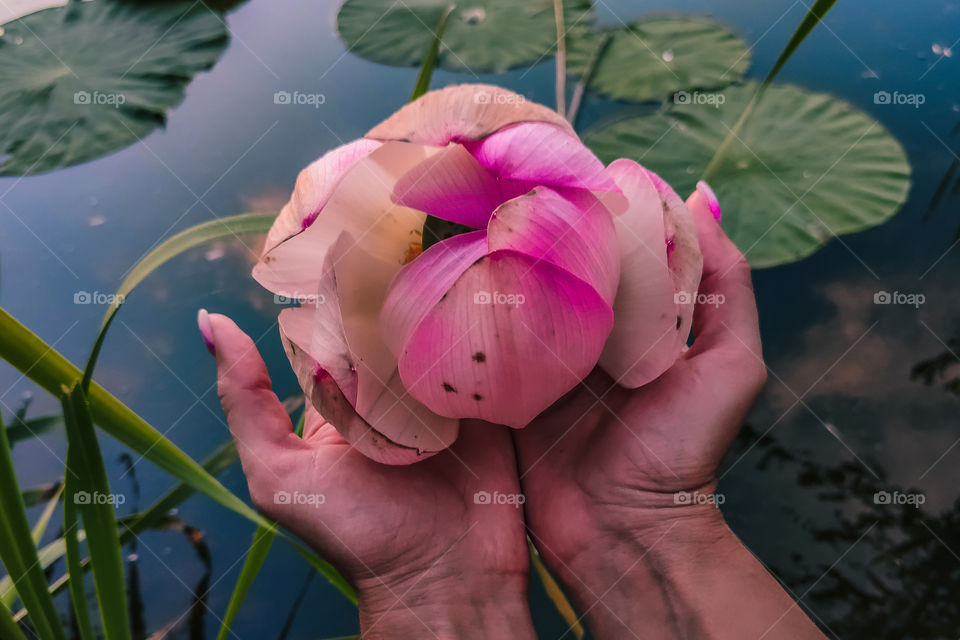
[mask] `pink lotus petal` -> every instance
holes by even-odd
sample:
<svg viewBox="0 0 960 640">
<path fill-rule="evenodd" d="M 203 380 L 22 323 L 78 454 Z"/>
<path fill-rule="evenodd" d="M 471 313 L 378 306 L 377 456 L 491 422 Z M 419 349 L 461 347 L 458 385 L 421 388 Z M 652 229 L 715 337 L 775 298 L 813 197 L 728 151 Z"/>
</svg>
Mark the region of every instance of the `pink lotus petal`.
<svg viewBox="0 0 960 640">
<path fill-rule="evenodd" d="M 406 105 L 368 132 L 365 137 L 382 141 L 392 140 L 405 141 L 436 146 L 446 146 L 450 141 L 459 142 L 481 139 L 509 125 L 524 122 L 542 121 L 573 135 L 573 129 L 566 119 L 547 107 L 528 101 L 522 96 L 496 86 L 479 84 L 468 84 L 451 86 L 429 92 L 417 100 Z"/>
<path fill-rule="evenodd" d="M 655 173 L 648 171 L 662 201 L 666 241 L 671 247 L 668 258 L 668 263 L 672 276 L 675 291 L 681 294 L 687 293 L 691 295 L 678 295 L 678 312 L 680 319 L 680 333 L 685 344 L 690 332 L 695 303 L 694 295 L 698 289 L 702 273 L 703 262 L 692 215 L 685 203 L 671 187 Z"/>
<path fill-rule="evenodd" d="M 481 164 L 500 178 L 533 182 L 552 187 L 565 187 L 601 191 L 616 191 L 616 185 L 606 173 L 603 165 L 575 134 L 567 132 L 547 123 L 537 122 L 517 124 L 501 130 L 479 141 L 469 143 L 465 145 Z"/>
<path fill-rule="evenodd" d="M 425 316 L 407 342 L 398 367 L 403 381 L 410 393 L 439 415 L 473 417 L 521 428 L 580 381 L 593 369 L 613 324 L 613 311 L 591 286 L 550 263 L 512 251 L 497 251 L 468 267 L 448 292 Z M 422 304 L 418 298 L 407 300 L 410 305 Z M 433 294 L 424 294 L 431 301 Z"/>
<path fill-rule="evenodd" d="M 500 204 L 530 190 L 535 185 L 527 182 L 498 178 L 480 164 L 461 144 L 451 144 L 438 153 L 429 157 L 412 169 L 397 182 L 394 193 L 394 200 L 399 204 L 425 212 L 436 217 L 478 228 L 485 228 L 492 213 Z"/>
<path fill-rule="evenodd" d="M 446 296 L 448 291 L 467 268 L 488 253 L 486 231 L 477 231 L 458 235 L 433 245 L 420 256 L 401 270 L 390 285 L 380 320 L 380 331 L 393 354 L 400 357 L 408 340 L 423 319 L 438 302 Z"/>
<path fill-rule="evenodd" d="M 323 215 L 304 231 L 282 242 L 264 255 L 254 268 L 253 276 L 261 285 L 277 294 L 295 298 L 313 295 L 327 252 L 344 230 L 363 245 L 364 250 L 399 270 L 409 254 L 413 245 L 419 245 L 425 214 L 399 205 L 392 201 L 392 194 L 398 179 L 437 150 L 405 143 L 393 142 L 384 144 L 356 163 L 345 173 L 324 208 Z"/>
<path fill-rule="evenodd" d="M 689 328 L 683 326 L 674 297 L 675 290 L 668 264 L 662 200 L 654 183 L 642 166 L 630 160 L 620 158 L 606 169 L 622 191 L 623 196 L 612 196 L 606 199 L 614 214 L 621 255 L 621 277 L 614 306 L 615 325 L 600 357 L 600 364 L 622 387 L 635 388 L 653 380 L 673 364 L 685 343 Z"/>
<path fill-rule="evenodd" d="M 313 222 L 326 203 L 341 178 L 358 160 L 365 157 L 381 145 L 378 141 L 359 139 L 331 150 L 305 168 L 299 175 L 290 201 L 285 205 L 268 233 L 263 253 L 265 254 L 288 238 L 299 233 Z"/>
<path fill-rule="evenodd" d="M 495 211 L 488 227 L 488 242 L 490 251 L 510 249 L 553 264 L 567 271 L 593 287 L 609 305 L 613 304 L 619 280 L 620 258 L 616 233 L 611 213 L 599 200 L 591 197 L 592 205 L 583 209 L 547 187 L 539 187 L 527 194 L 506 202 Z"/>
<path fill-rule="evenodd" d="M 363 291 L 344 290 L 337 274 L 341 263 L 349 266 L 357 245 L 345 234 L 335 244 L 327 260 L 314 306 L 284 309 L 280 315 L 281 334 L 288 357 L 302 387 L 314 406 L 341 434 L 348 442 L 369 457 L 388 464 L 409 464 L 446 448 L 457 438 L 458 421 L 437 416 L 407 395 L 400 384 L 396 361 L 381 344 L 384 353 L 376 353 L 377 344 L 363 343 L 365 318 L 354 315 L 362 304 L 356 299 L 363 298 Z M 368 366 L 372 360 L 387 369 L 381 378 Z M 349 313 L 342 312 L 343 305 Z"/>
<path fill-rule="evenodd" d="M 390 283 L 401 268 L 400 264 L 384 260 L 366 250 L 365 246 L 344 232 L 330 252 L 337 289 L 337 299 L 343 323 L 345 340 L 358 376 L 358 383 L 355 408 L 368 424 L 396 444 L 422 451 L 436 451 L 447 447 L 456 440 L 459 425 L 457 420 L 437 416 L 408 394 L 401 382 L 397 369 L 397 360 L 384 341 L 385 336 L 379 329 L 379 320 Z"/>
</svg>

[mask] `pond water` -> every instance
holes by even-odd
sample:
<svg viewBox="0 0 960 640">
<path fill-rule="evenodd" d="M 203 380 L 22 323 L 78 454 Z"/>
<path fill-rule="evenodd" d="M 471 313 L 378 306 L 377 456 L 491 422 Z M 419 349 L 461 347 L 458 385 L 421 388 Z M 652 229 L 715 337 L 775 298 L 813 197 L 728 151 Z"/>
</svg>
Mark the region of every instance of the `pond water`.
<svg viewBox="0 0 960 640">
<path fill-rule="evenodd" d="M 844 98 L 880 121 L 904 145 L 914 172 L 909 201 L 888 224 L 834 241 L 813 256 L 795 264 L 754 272 L 770 381 L 726 465 L 720 487 L 728 520 L 750 549 L 784 581 L 832 638 L 955 638 L 959 629 L 960 533 L 957 499 L 960 429 L 956 383 L 960 330 L 956 292 L 959 183 L 953 173 L 960 142 L 960 2 L 877 3 L 866 0 L 841 0 L 783 70 L 778 80 Z M 250 0 L 228 14 L 231 44 L 213 70 L 196 78 L 162 130 L 109 157 L 37 177 L 0 179 L 0 300 L 4 308 L 76 363 L 84 362 L 104 312 L 102 304 L 74 304 L 78 292 L 109 294 L 139 257 L 168 235 L 198 222 L 251 210 L 279 211 L 299 170 L 326 150 L 361 135 L 407 100 L 418 71 L 379 66 L 348 54 L 335 34 L 335 4 L 303 0 Z M 222 242 L 190 252 L 153 274 L 132 296 L 113 326 L 97 371 L 99 381 L 197 460 L 229 437 L 215 392 L 214 364 L 198 337 L 194 319 L 199 306 L 230 315 L 258 342 L 281 398 L 299 391 L 278 339 L 274 298 L 249 278 L 252 254 L 241 242 Z M 733 28 L 753 46 L 750 77 L 762 78 L 807 10 L 804 2 L 638 2 L 597 0 L 599 18 L 611 24 L 660 10 L 705 12 Z M 147 629 L 156 631 L 185 612 L 207 569 L 182 534 L 163 530 L 144 534 L 136 553 Z M 246 521 L 206 499 L 193 497 L 178 510 L 182 520 L 201 532 L 212 556 L 208 614 L 196 624 L 214 637 L 253 530 Z M 240 638 L 276 638 L 309 573 L 295 553 L 278 543 L 250 594 L 237 623 Z M 355 609 L 320 578 L 310 582 L 287 638 L 320 638 L 357 633 Z M 62 473 L 64 437 L 54 434 L 16 445 L 14 453 L 23 486 L 41 484 Z M 170 477 L 136 457 L 132 476 L 118 457 L 125 449 L 104 436 L 104 454 L 115 490 L 128 493 L 135 475 L 143 507 L 172 486 Z M 7 417 L 32 393 L 31 416 L 55 412 L 59 405 L 9 367 L 0 367 L 0 401 Z M 548 63 L 498 76 L 481 76 L 547 105 L 553 102 L 553 64 Z M 542 593 L 533 594 L 540 637 L 560 638 L 565 627 Z M 873 494 L 914 491 L 924 497 L 920 507 L 876 505 Z M 323 94 L 322 105 L 274 104 L 277 90 Z M 910 373 L 919 362 L 940 356 L 945 370 L 929 384 Z M 876 104 L 877 91 L 923 94 L 923 105 Z M 875 304 L 875 293 L 923 294 L 923 305 Z M 606 107 L 588 98 L 581 112 L 581 131 L 607 113 Z M 247 495 L 238 464 L 220 477 L 232 491 Z M 436 72 L 432 86 L 479 80 L 472 75 Z"/>
</svg>

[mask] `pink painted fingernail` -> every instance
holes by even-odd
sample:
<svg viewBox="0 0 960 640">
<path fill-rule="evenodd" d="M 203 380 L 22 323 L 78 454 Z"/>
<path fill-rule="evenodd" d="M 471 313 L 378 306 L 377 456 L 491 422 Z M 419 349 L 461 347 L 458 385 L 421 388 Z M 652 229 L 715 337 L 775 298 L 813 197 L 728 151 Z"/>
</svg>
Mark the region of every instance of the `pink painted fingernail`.
<svg viewBox="0 0 960 640">
<path fill-rule="evenodd" d="M 197 323 L 205 345 L 207 349 L 212 355 L 216 355 L 215 345 L 213 339 L 213 334 L 208 312 L 204 309 L 198 309 L 197 319 Z"/>
<path fill-rule="evenodd" d="M 721 220 L 721 210 L 719 202 L 713 190 L 705 181 L 702 180 L 697 183 L 696 188 L 706 199 L 710 210 L 717 222 Z"/>
</svg>

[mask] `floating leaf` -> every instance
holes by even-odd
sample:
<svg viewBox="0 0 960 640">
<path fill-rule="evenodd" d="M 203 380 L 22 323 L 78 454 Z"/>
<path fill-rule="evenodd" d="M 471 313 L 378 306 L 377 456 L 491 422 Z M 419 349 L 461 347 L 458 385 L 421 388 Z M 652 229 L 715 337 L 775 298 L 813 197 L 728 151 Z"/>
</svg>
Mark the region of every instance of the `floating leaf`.
<svg viewBox="0 0 960 640">
<path fill-rule="evenodd" d="M 538 63 L 553 56 L 556 45 L 556 33 L 552 0 L 472 0 L 467 3 L 457 4 L 451 0 L 422 0 L 407 3 L 394 0 L 346 0 L 340 9 L 337 20 L 339 35 L 352 53 L 375 62 L 397 66 L 420 66 L 437 29 L 452 6 L 438 53 L 437 66 L 453 71 L 484 72 L 501 72 L 513 67 Z M 566 0 L 565 5 L 565 20 L 568 27 L 589 20 L 591 5 L 588 0 Z"/>
<path fill-rule="evenodd" d="M 182 101 L 185 87 L 195 74 L 211 68 L 227 46 L 228 33 L 221 17 L 200 3 L 183 2 L 138 4 L 116 0 L 93 0 L 40 11 L 3 25 L 0 41 L 0 160 L 0 175 L 31 175 L 92 160 L 126 147 L 165 123 L 166 112 Z"/>
<path fill-rule="evenodd" d="M 910 168 L 903 149 L 881 124 L 847 103 L 827 95 L 808 92 L 797 87 L 772 85 L 767 89 L 709 179 L 723 208 L 723 227 L 755 268 L 796 261 L 814 252 L 834 236 L 859 231 L 880 224 L 893 215 L 906 198 L 910 183 Z M 682 195 L 693 191 L 696 181 L 756 90 L 755 83 L 722 90 L 723 104 L 712 106 L 705 104 L 678 105 L 668 111 L 649 116 L 624 120 L 587 133 L 584 141 L 605 163 L 619 157 L 631 157 L 661 175 Z"/>
<path fill-rule="evenodd" d="M 568 40 L 568 72 L 574 75 L 583 75 L 590 66 L 590 59 L 606 39 L 610 39 L 590 76 L 589 88 L 618 99 L 638 102 L 671 98 L 675 92 L 719 88 L 740 80 L 750 65 L 750 52 L 745 42 L 723 26 L 707 19 L 679 17 L 667 17 L 639 21 L 624 27 L 597 30 L 573 29 Z"/>
</svg>

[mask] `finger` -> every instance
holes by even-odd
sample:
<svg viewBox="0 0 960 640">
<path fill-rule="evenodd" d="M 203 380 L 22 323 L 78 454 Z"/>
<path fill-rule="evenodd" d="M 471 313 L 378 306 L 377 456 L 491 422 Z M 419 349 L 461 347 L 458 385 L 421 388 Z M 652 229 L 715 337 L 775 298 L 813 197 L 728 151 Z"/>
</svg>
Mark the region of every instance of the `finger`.
<svg viewBox="0 0 960 640">
<path fill-rule="evenodd" d="M 219 314 L 207 314 L 202 309 L 197 319 L 205 340 L 216 355 L 218 371 L 218 391 L 231 433 L 235 440 L 246 470 L 262 466 L 263 462 L 289 442 L 292 431 L 291 422 L 279 399 L 273 392 L 266 367 L 252 340 L 227 317 Z"/>
<path fill-rule="evenodd" d="M 692 212 L 704 261 L 703 272 L 693 319 L 694 344 L 687 357 L 696 357 L 704 353 L 717 352 L 727 355 L 731 354 L 748 355 L 762 362 L 762 356 L 757 309 L 749 265 L 743 255 L 723 231 L 718 221 L 720 209 L 712 190 L 701 181 L 697 189 L 687 200 L 687 206 Z"/>
</svg>

